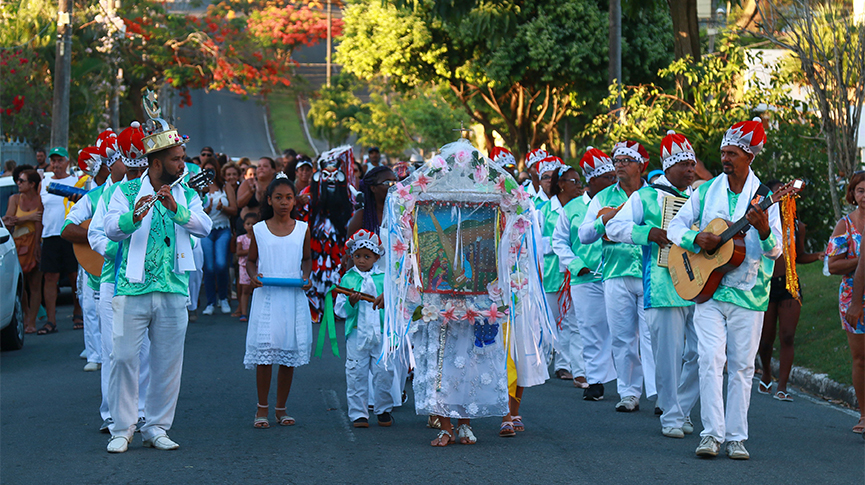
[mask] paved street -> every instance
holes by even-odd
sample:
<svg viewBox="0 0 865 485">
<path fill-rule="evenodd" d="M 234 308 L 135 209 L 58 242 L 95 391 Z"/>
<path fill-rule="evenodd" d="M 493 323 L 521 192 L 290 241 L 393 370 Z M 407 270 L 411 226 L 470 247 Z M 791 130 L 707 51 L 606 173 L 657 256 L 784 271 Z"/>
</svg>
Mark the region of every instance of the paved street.
<svg viewBox="0 0 865 485">
<path fill-rule="evenodd" d="M 426 418 L 414 414 L 412 399 L 395 413 L 395 426 L 353 430 L 346 419 L 344 361 L 334 357 L 317 358 L 297 371 L 287 408 L 298 424 L 290 428 L 274 425 L 265 431 L 251 428 L 256 404 L 254 372 L 242 367 L 246 326 L 227 316 L 202 317 L 188 328 L 183 380 L 175 424 L 169 435 L 182 445 L 178 451 L 165 452 L 142 448 L 138 435 L 126 454 L 110 455 L 105 451 L 108 436 L 98 433 L 99 375 L 81 371 L 82 332 L 71 330 L 71 307 L 59 308 L 60 334 L 27 337 L 23 350 L 0 354 L 0 484 L 97 483 L 492 483 L 808 483 L 861 484 L 865 475 L 865 442 L 849 430 L 856 423 L 852 413 L 796 394 L 794 403 L 783 403 L 755 393 L 750 411 L 752 460 L 738 463 L 723 456 L 707 461 L 694 457 L 698 434 L 679 440 L 663 438 L 650 401 L 642 400 L 643 410 L 635 414 L 615 413 L 615 385 L 608 384 L 604 402 L 585 402 L 569 382 L 554 380 L 526 391 L 522 412 L 528 430 L 511 439 L 498 438 L 498 419 L 476 420 L 473 427 L 479 441 L 475 446 L 453 445 L 441 450 L 428 446 L 435 433 L 425 427 Z M 692 413 L 699 431 L 699 411 Z"/>
<path fill-rule="evenodd" d="M 255 96 L 247 99 L 227 91 L 213 91 L 191 90 L 192 106 L 182 108 L 175 106 L 173 112 L 179 132 L 190 137 L 189 156 L 198 155 L 200 148 L 206 145 L 212 146 L 217 152 L 226 153 L 232 158 L 248 157 L 255 160 L 262 156 L 274 156 L 266 126 L 266 109 Z M 180 100 L 176 96 L 172 98 L 176 104 Z"/>
</svg>

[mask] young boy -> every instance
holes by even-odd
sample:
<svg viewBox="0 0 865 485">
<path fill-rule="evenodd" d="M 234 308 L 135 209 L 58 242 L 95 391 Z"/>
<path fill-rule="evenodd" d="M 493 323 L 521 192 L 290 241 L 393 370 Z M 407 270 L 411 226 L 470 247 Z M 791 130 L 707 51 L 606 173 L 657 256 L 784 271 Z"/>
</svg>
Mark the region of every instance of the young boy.
<svg viewBox="0 0 865 485">
<path fill-rule="evenodd" d="M 334 304 L 334 314 L 345 319 L 346 349 L 346 370 L 348 414 L 355 428 L 365 428 L 369 426 L 368 406 L 370 390 L 373 396 L 373 409 L 377 417 L 379 426 L 391 426 L 393 420 L 391 413 L 394 404 L 390 391 L 394 378 L 394 365 L 386 369 L 382 363 L 377 363 L 382 348 L 383 311 L 373 309 L 373 303 L 361 299 L 361 292 L 374 298 L 382 293 L 384 273 L 374 264 L 385 253 L 379 236 L 361 228 L 347 241 L 346 247 L 355 265 L 341 278 L 339 285 L 354 292 L 350 295 L 339 294 Z M 369 389 L 369 376 L 372 372 L 372 390 Z"/>
</svg>

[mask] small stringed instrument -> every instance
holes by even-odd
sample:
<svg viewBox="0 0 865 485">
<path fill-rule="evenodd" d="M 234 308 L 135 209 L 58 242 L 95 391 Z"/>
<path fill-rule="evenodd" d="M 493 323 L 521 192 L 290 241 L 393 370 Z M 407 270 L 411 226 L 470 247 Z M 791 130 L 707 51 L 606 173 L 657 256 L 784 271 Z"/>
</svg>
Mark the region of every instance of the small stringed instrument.
<svg viewBox="0 0 865 485">
<path fill-rule="evenodd" d="M 96 277 L 101 276 L 102 269 L 104 262 L 104 257 L 92 250 L 89 243 L 72 243 L 73 251 L 78 262 L 86 272 Z M 79 225 L 86 231 L 91 223 L 91 219 L 87 219 Z"/>
<path fill-rule="evenodd" d="M 597 217 L 600 218 L 609 213 L 614 213 L 614 217 L 617 212 L 622 209 L 626 202 L 624 202 L 617 207 L 602 207 L 598 212 Z M 605 233 L 602 238 L 606 241 L 611 242 L 611 241 Z"/>
<path fill-rule="evenodd" d="M 744 231 L 751 225 L 745 216 L 732 224 L 720 218 L 712 219 L 703 231 L 719 235 L 721 239 L 720 244 L 715 248 L 694 253 L 675 245 L 671 247 L 668 258 L 668 268 L 673 285 L 681 298 L 699 303 L 707 301 L 712 298 L 724 275 L 738 267 L 744 261 L 746 248 Z M 783 186 L 775 193 L 759 202 L 760 210 L 765 210 L 788 194 L 794 194 L 801 191 L 804 183 L 800 180 L 795 180 Z"/>
</svg>

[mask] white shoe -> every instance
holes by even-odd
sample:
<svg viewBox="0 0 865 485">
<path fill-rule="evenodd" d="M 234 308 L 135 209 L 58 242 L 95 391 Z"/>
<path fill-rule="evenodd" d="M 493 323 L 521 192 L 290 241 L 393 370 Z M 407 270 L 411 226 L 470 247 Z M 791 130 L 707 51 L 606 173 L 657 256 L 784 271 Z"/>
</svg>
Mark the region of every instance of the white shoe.
<svg viewBox="0 0 865 485">
<path fill-rule="evenodd" d="M 169 439 L 167 435 L 161 435 L 151 440 L 144 440 L 142 444 L 146 447 L 150 447 L 165 451 L 170 450 L 174 450 L 179 448 L 179 444 Z"/>
<path fill-rule="evenodd" d="M 692 434 L 694 430 L 693 424 L 691 420 L 690 416 L 686 416 L 684 420 L 684 423 L 682 427 L 682 431 L 687 435 Z"/>
<path fill-rule="evenodd" d="M 621 400 L 615 407 L 616 411 L 623 412 L 633 412 L 639 410 L 639 398 L 635 396 L 624 396 Z"/>
<path fill-rule="evenodd" d="M 79 358 L 85 360 L 87 359 L 87 350 L 85 349 L 79 354 Z"/>
<path fill-rule="evenodd" d="M 207 305 L 205 309 L 202 311 L 202 315 L 212 315 L 214 311 L 214 306 L 212 305 Z"/>
<path fill-rule="evenodd" d="M 122 453 L 127 451 L 130 440 L 123 436 L 116 435 L 118 436 L 112 436 L 107 446 L 107 451 L 110 453 Z"/>
<path fill-rule="evenodd" d="M 731 441 L 726 443 L 726 453 L 729 458 L 737 460 L 748 460 L 750 457 L 749 452 L 745 448 L 742 441 Z"/>
<path fill-rule="evenodd" d="M 99 363 L 93 362 L 89 362 L 84 366 L 83 370 L 86 372 L 92 372 L 97 371 L 101 369 L 101 364 Z"/>
<path fill-rule="evenodd" d="M 228 300 L 226 298 L 225 300 L 221 300 L 219 303 L 221 312 L 224 314 L 228 314 L 231 313 L 231 308 Z"/>
<path fill-rule="evenodd" d="M 684 438 L 685 435 L 682 428 L 670 427 L 662 427 L 662 434 L 667 437 L 676 438 Z"/>
<path fill-rule="evenodd" d="M 714 457 L 718 455 L 720 448 L 720 444 L 714 437 L 710 436 L 704 436 L 701 441 L 695 452 L 697 456 L 706 457 Z"/>
</svg>

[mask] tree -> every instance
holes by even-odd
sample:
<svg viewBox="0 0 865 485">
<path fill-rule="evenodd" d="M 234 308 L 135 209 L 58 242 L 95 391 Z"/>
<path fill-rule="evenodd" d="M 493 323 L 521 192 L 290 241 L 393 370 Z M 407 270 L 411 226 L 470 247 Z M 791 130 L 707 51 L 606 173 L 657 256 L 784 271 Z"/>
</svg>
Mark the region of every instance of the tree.
<svg viewBox="0 0 865 485">
<path fill-rule="evenodd" d="M 821 132 L 825 139 L 828 162 L 828 174 L 831 180 L 839 173 L 847 176 L 855 171 L 857 164 L 857 138 L 865 94 L 865 38 L 862 31 L 862 23 L 858 24 L 849 12 L 831 2 L 818 7 L 805 0 L 792 0 L 790 8 L 781 9 L 776 1 L 768 0 L 757 5 L 764 23 L 756 34 L 782 48 L 790 50 L 799 61 L 804 80 L 811 87 L 810 92 L 820 116 Z M 842 216 L 840 197 L 834 184 L 829 184 L 836 220 Z"/>
<path fill-rule="evenodd" d="M 682 59 L 690 56 L 693 62 L 699 62 L 701 57 L 700 50 L 700 31 L 697 16 L 697 4 L 696 0 L 667 0 L 671 12 L 675 43 L 674 44 L 675 59 Z"/>
</svg>

